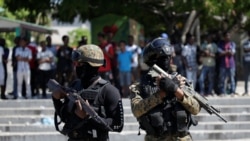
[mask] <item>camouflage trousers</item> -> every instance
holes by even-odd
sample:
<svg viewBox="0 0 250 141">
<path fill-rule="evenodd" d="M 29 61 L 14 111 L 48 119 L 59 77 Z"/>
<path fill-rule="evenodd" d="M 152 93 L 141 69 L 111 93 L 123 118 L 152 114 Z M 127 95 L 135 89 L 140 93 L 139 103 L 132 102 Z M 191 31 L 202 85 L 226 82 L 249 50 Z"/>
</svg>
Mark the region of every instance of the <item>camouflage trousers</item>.
<svg viewBox="0 0 250 141">
<path fill-rule="evenodd" d="M 146 141 L 193 141 L 191 135 L 189 134 L 183 137 L 179 137 L 173 134 L 165 134 L 163 135 L 158 137 L 151 135 L 146 135 L 144 139 Z"/>
</svg>

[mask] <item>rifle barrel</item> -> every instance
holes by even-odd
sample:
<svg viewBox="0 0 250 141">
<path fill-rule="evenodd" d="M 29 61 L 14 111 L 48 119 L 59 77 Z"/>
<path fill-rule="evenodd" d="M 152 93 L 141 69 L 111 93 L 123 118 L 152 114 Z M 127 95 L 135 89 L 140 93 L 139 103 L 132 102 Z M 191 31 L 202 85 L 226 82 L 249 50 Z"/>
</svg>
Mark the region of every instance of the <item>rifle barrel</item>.
<svg viewBox="0 0 250 141">
<path fill-rule="evenodd" d="M 222 117 L 221 115 L 216 112 L 212 112 L 216 115 L 226 123 L 227 123 L 227 120 Z"/>
</svg>

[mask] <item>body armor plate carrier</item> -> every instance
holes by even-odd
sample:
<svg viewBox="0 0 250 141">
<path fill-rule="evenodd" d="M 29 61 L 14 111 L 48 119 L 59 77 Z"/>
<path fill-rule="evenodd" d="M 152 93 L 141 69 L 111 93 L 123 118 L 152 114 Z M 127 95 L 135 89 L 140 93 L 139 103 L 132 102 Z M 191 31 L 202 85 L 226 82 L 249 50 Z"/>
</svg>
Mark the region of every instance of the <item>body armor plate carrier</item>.
<svg viewBox="0 0 250 141">
<path fill-rule="evenodd" d="M 144 115 L 139 118 L 138 119 L 140 126 L 141 129 L 145 130 L 148 135 L 152 135 L 159 136 L 166 133 L 175 134 L 177 134 L 183 136 L 187 135 L 190 126 L 195 123 L 190 113 L 179 103 L 175 97 L 166 97 L 163 103 L 157 106 Z M 141 79 L 140 92 L 143 99 L 148 97 L 158 91 L 158 89 L 151 77 L 147 77 L 147 79 Z"/>
</svg>

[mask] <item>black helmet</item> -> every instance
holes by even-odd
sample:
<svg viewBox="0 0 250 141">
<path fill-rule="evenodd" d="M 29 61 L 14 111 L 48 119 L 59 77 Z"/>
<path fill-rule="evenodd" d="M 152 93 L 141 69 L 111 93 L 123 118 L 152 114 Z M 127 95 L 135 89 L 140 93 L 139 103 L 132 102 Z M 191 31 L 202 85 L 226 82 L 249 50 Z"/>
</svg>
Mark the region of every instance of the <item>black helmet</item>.
<svg viewBox="0 0 250 141">
<path fill-rule="evenodd" d="M 147 45 L 144 49 L 143 52 L 143 57 L 144 61 L 147 65 L 151 67 L 152 66 L 158 62 L 156 61 L 160 58 L 165 57 L 171 57 L 172 53 L 173 53 L 173 49 L 169 43 L 166 39 L 160 37 L 155 39 L 149 43 Z"/>
</svg>

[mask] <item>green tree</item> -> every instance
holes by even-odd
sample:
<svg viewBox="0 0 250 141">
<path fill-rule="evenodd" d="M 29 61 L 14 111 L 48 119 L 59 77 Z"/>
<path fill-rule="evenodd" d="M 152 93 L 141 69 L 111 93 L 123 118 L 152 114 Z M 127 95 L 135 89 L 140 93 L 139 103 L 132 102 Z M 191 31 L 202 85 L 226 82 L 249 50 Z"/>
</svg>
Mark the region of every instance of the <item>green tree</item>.
<svg viewBox="0 0 250 141">
<path fill-rule="evenodd" d="M 76 28 L 78 29 L 75 29 L 71 31 L 68 33 L 70 38 L 70 45 L 74 47 L 77 47 L 78 46 L 78 42 L 81 40 L 82 36 L 86 36 L 88 40 L 88 44 L 91 39 L 90 32 L 88 29 Z"/>
<path fill-rule="evenodd" d="M 4 1 L 4 5 L 8 10 L 9 11 L 15 15 L 16 15 L 16 19 L 34 23 L 41 25 L 48 25 L 49 21 L 49 15 L 51 12 L 52 8 L 50 4 L 50 0 L 44 0 L 40 1 L 32 0 L 2 0 Z M 25 15 L 23 15 L 23 11 L 24 13 L 25 11 Z M 21 14 L 21 16 L 18 15 Z M 20 13 L 21 11 L 22 13 Z"/>
<path fill-rule="evenodd" d="M 0 7 L 4 8 L 2 9 L 4 10 L 0 13 L 0 17 L 1 16 L 16 20 L 21 20 L 23 21 L 35 23 L 41 25 L 49 25 L 51 20 L 49 16 L 50 12 L 49 12 L 51 9 L 49 5 L 46 10 L 46 8 L 44 8 L 45 2 L 43 5 L 44 0 L 41 4 L 37 1 L 25 1 L 5 0 L 0 0 Z M 7 32 L 2 32 L 0 35 L 6 39 L 7 46 L 12 47 L 13 45 L 13 41 L 15 37 L 15 33 L 11 32 L 5 33 Z M 34 34 L 35 36 L 39 36 L 38 34 Z M 36 5 L 36 7 L 34 7 L 32 6 Z M 28 7 L 32 7 L 32 8 L 28 8 Z M 36 8 L 39 7 L 41 8 Z"/>
<path fill-rule="evenodd" d="M 224 30 L 229 30 L 235 27 L 241 28 L 246 26 L 249 21 L 244 19 L 249 18 L 249 10 L 248 5 L 250 5 L 250 1 L 242 0 L 170 0 L 127 0 L 129 1 L 121 0 L 46 0 L 41 1 L 31 0 L 24 0 L 20 1 L 10 0 L 5 0 L 6 4 L 10 11 L 14 12 L 14 11 L 22 9 L 29 11 L 28 19 L 34 22 L 39 13 L 51 13 L 52 17 L 64 22 L 72 22 L 76 16 L 80 16 L 81 20 L 91 19 L 110 13 L 124 16 L 125 15 L 134 19 L 145 26 L 146 34 L 154 36 L 162 32 L 166 31 L 170 34 L 178 31 L 182 34 L 192 31 L 193 27 L 197 25 L 197 18 L 200 21 L 201 29 L 208 30 L 220 28 Z M 48 16 L 48 14 L 44 14 L 44 16 Z M 183 26 L 176 26 L 181 25 Z"/>
</svg>

